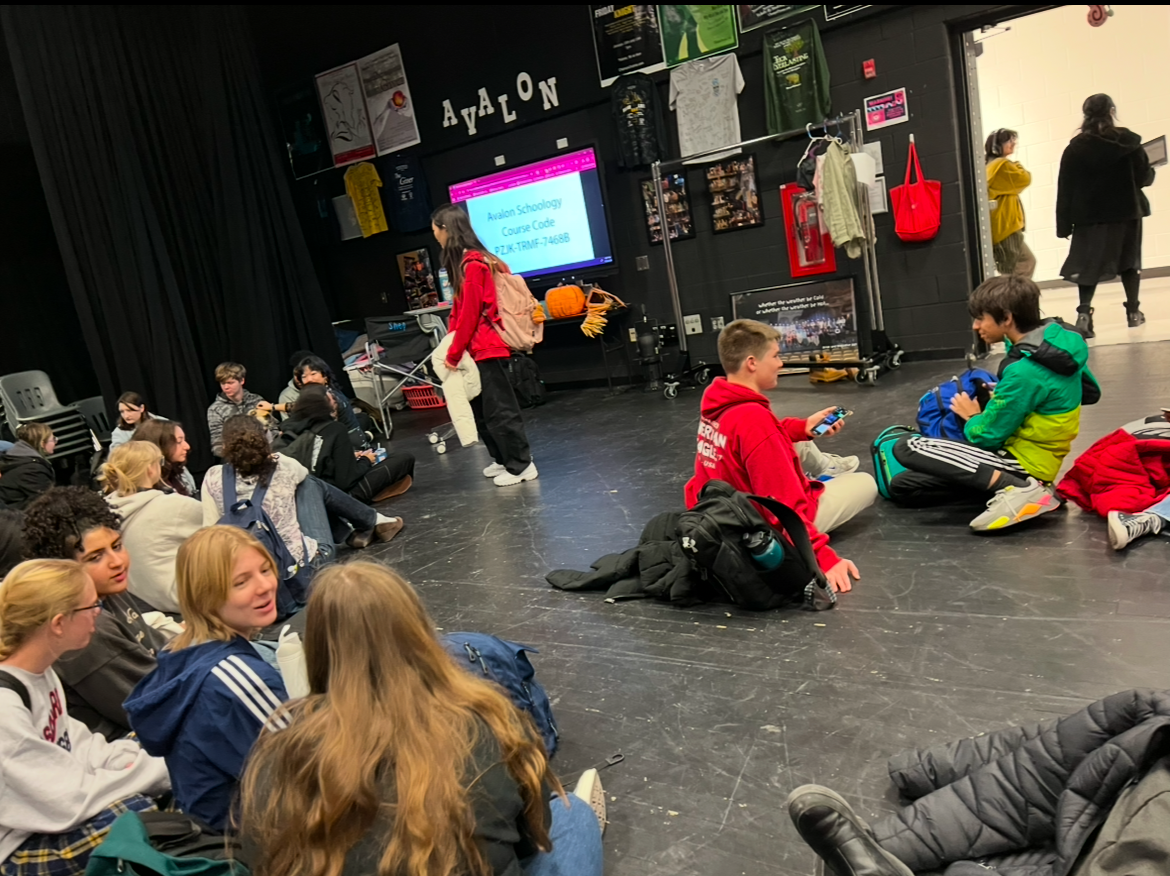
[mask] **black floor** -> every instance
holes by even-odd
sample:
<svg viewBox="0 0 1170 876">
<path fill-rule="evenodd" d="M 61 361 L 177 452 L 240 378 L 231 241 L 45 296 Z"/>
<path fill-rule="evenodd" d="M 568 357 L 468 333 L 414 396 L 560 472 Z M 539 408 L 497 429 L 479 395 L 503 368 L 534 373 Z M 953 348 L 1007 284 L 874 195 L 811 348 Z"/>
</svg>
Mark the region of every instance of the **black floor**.
<svg viewBox="0 0 1170 876">
<path fill-rule="evenodd" d="M 607 605 L 600 594 L 571 595 L 548 587 L 543 576 L 554 568 L 586 569 L 594 558 L 634 545 L 644 523 L 661 510 L 678 507 L 693 464 L 699 393 L 683 392 L 675 402 L 633 391 L 613 397 L 599 390 L 556 393 L 526 420 L 541 476 L 537 481 L 501 490 L 479 474 L 489 460 L 482 447 L 433 454 L 422 436 L 442 418 L 431 411 L 399 414 L 394 443 L 417 454 L 416 488 L 384 509 L 404 516 L 408 527 L 394 543 L 368 552 L 393 565 L 418 587 L 440 628 L 487 631 L 540 648 L 534 664 L 554 703 L 563 741 L 554 765 L 565 779 L 619 751 L 626 760 L 601 773 L 610 800 L 606 853 L 608 874 L 810 874 L 814 861 L 791 827 L 781 805 L 791 788 L 812 780 L 838 789 L 868 818 L 889 811 L 896 802 L 883 765 L 897 751 L 1068 712 L 1113 691 L 1142 686 L 1170 688 L 1170 542 L 1151 538 L 1121 554 L 1109 550 L 1103 521 L 1071 508 L 992 538 L 969 534 L 970 509 L 902 510 L 882 502 L 833 537 L 833 544 L 860 567 L 863 579 L 834 612 L 751 614 L 717 606 L 688 611 L 648 602 Z M 911 421 L 921 392 L 964 367 L 960 362 L 910 363 L 870 388 L 848 384 L 814 387 L 801 375 L 783 379 L 773 401 L 778 412 L 804 415 L 838 402 L 856 411 L 842 435 L 826 443 L 831 452 L 867 455 L 868 442 L 884 424 Z M 1105 390 L 1103 402 L 1085 410 L 1074 454 L 1119 425 L 1170 403 L 1170 342 L 1095 349 L 1092 364 Z"/>
</svg>

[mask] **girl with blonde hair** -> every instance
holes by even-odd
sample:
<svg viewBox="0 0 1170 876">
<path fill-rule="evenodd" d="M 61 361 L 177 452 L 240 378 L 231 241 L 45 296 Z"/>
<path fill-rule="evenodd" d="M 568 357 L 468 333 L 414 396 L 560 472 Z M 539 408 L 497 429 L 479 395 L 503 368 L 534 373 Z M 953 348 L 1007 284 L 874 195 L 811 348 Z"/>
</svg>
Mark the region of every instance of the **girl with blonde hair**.
<svg viewBox="0 0 1170 876">
<path fill-rule="evenodd" d="M 66 694 L 52 666 L 62 654 L 87 647 L 101 609 L 94 584 L 80 563 L 67 560 L 32 560 L 17 565 L 0 584 L 0 785 L 0 874 L 81 876 L 91 854 L 120 813 L 157 808 L 152 798 L 170 789 L 165 763 L 148 755 L 134 740 L 108 741 L 66 713 Z"/>
<path fill-rule="evenodd" d="M 438 641 L 433 623 L 412 587 L 392 571 L 371 562 L 355 562 L 326 569 L 316 578 L 306 615 L 305 653 L 310 694 L 277 712 L 287 729 L 262 736 L 252 753 L 242 784 L 240 834 L 246 861 L 257 876 L 347 876 L 372 873 L 420 876 L 600 874 L 604 793 L 592 769 L 568 798 L 551 771 L 536 727 L 497 687 L 457 666 Z"/>
<path fill-rule="evenodd" d="M 33 499 L 53 486 L 55 479 L 53 467 L 48 458 L 55 451 L 57 440 L 49 425 L 41 423 L 26 423 L 16 428 L 16 443 L 0 457 L 0 505 L 22 510 Z"/>
<path fill-rule="evenodd" d="M 122 535 L 127 549 L 135 560 L 129 571 L 129 591 L 158 611 L 177 612 L 179 608 L 175 570 L 175 561 L 180 545 L 203 526 L 203 509 L 199 500 L 170 490 L 162 481 L 163 452 L 156 444 L 147 441 L 131 440 L 113 449 L 99 476 L 107 503 L 122 519 Z"/>
<path fill-rule="evenodd" d="M 192 535 L 178 551 L 176 565 L 178 599 L 186 627 L 158 657 L 158 668 L 139 684 L 124 705 L 145 750 L 165 758 L 170 769 L 177 807 L 221 831 L 227 828 L 232 797 L 250 749 L 262 732 L 273 731 L 288 724 L 278 709 L 288 696 L 280 673 L 265 661 L 249 642 L 259 630 L 276 622 L 276 598 L 279 581 L 273 558 L 258 540 L 243 530 L 228 526 L 211 526 Z"/>
</svg>

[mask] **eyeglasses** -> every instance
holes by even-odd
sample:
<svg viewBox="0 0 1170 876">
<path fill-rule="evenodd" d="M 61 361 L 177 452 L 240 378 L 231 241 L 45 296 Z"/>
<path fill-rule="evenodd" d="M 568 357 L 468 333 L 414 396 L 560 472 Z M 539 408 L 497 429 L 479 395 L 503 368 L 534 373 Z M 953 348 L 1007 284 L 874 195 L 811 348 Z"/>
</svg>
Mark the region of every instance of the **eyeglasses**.
<svg viewBox="0 0 1170 876">
<path fill-rule="evenodd" d="M 103 604 L 101 600 L 98 600 L 97 602 L 91 605 L 72 609 L 70 613 L 73 614 L 83 612 L 96 610 L 99 611 L 103 608 Z"/>
</svg>

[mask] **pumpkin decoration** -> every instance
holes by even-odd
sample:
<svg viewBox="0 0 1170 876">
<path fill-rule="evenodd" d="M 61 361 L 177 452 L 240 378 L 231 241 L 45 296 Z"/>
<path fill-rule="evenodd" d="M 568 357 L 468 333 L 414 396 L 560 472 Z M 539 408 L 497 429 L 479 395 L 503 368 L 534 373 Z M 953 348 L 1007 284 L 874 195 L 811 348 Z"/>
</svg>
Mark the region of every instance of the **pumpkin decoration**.
<svg viewBox="0 0 1170 876">
<path fill-rule="evenodd" d="M 569 318 L 580 315 L 585 311 L 586 299 L 585 292 L 577 285 L 568 285 L 552 288 L 545 294 L 545 301 L 550 317 L 554 319 Z"/>
</svg>

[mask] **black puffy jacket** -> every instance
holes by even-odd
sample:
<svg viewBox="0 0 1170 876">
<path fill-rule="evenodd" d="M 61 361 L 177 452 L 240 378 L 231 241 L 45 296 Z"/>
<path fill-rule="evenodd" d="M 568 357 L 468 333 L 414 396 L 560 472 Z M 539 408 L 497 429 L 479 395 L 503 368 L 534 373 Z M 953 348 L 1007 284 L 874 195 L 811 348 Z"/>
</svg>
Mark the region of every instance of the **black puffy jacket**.
<svg viewBox="0 0 1170 876">
<path fill-rule="evenodd" d="M 0 506 L 22 509 L 34 498 L 47 490 L 55 484 L 53 465 L 35 448 L 23 441 L 18 441 L 12 448 L 0 457 Z"/>
<path fill-rule="evenodd" d="M 1111 695 L 1069 716 L 1027 726 L 1012 728 L 930 749 L 904 753 L 889 760 L 889 775 L 905 797 L 919 801 L 873 826 L 880 843 L 916 871 L 935 869 L 942 862 L 1013 854 L 996 862 L 999 872 L 1035 876 L 1068 876 L 1084 847 L 1109 814 L 1120 793 L 1170 747 L 1170 691 L 1134 690 Z"/>
<path fill-rule="evenodd" d="M 1154 172 L 1138 135 L 1124 128 L 1117 128 L 1113 136 L 1081 133 L 1072 139 L 1062 155 L 1058 178 L 1056 210 L 1056 232 L 1058 237 L 1067 238 L 1076 226 L 1120 222 L 1140 219 L 1149 213 L 1149 205 L 1141 189 L 1154 181 Z"/>
</svg>

